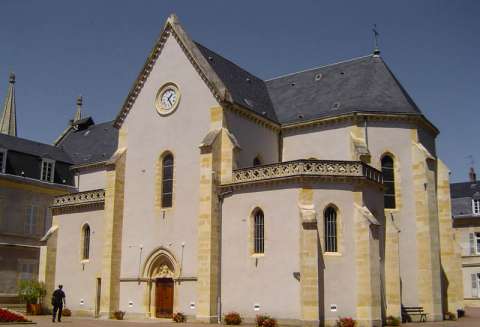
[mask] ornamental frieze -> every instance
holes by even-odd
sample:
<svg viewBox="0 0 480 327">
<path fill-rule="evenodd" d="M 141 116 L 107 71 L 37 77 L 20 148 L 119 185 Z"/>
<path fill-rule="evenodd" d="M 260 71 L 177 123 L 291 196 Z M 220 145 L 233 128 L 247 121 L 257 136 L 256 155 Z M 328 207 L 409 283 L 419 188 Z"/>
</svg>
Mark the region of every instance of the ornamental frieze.
<svg viewBox="0 0 480 327">
<path fill-rule="evenodd" d="M 89 191 L 73 193 L 55 197 L 53 202 L 52 209 L 58 208 L 76 206 L 80 206 L 91 205 L 95 204 L 104 203 L 105 199 L 105 189 L 98 189 Z"/>
<path fill-rule="evenodd" d="M 383 180 L 382 173 L 374 168 L 360 161 L 343 161 L 321 160 L 296 160 L 286 162 L 247 168 L 238 169 L 233 171 L 232 184 L 272 180 L 279 178 L 309 176 L 316 177 L 342 177 L 363 178 L 377 183 L 382 184 Z"/>
</svg>

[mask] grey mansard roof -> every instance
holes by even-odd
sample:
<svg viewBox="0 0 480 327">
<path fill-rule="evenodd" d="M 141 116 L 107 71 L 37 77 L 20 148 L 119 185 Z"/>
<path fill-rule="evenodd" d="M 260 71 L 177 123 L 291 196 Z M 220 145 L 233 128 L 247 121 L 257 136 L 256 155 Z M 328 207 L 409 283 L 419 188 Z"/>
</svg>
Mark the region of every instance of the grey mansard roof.
<svg viewBox="0 0 480 327">
<path fill-rule="evenodd" d="M 454 218 L 471 218 L 473 214 L 472 207 L 472 198 L 480 199 L 480 182 L 479 181 L 475 182 L 468 182 L 454 183 L 450 184 L 451 197 L 452 201 L 452 214 Z M 472 217 L 480 218 L 480 217 L 476 216 Z"/>
<path fill-rule="evenodd" d="M 450 184 L 451 192 L 451 198 L 461 198 L 468 197 L 472 198 L 476 194 L 480 195 L 480 181 L 475 181 L 477 182 L 466 182 L 454 183 Z"/>
<path fill-rule="evenodd" d="M 283 76 L 264 81 L 214 52 L 200 44 L 196 43 L 202 54 L 222 81 L 236 103 L 281 124 L 292 123 L 314 119 L 356 112 L 396 114 L 406 114 L 421 115 L 421 112 L 414 102 L 380 56 L 370 55 L 312 69 Z"/>
<path fill-rule="evenodd" d="M 21 153 L 30 155 L 41 158 L 46 158 L 67 163 L 72 163 L 72 160 L 69 155 L 62 150 L 54 146 L 18 137 L 0 133 L 0 148 Z"/>
<path fill-rule="evenodd" d="M 56 146 L 66 152 L 72 160 L 75 165 L 100 162 L 107 160 L 111 157 L 117 148 L 118 140 L 118 129 L 113 126 L 113 121 L 97 124 L 93 124 L 83 129 L 76 130 L 71 128 Z M 90 118 L 83 118 L 86 120 Z"/>
<path fill-rule="evenodd" d="M 421 114 L 418 108 L 389 69 L 381 57 L 372 55 L 346 61 L 276 78 L 265 81 L 276 113 L 280 123 L 287 123 L 355 112 L 380 113 L 392 113 Z"/>
</svg>

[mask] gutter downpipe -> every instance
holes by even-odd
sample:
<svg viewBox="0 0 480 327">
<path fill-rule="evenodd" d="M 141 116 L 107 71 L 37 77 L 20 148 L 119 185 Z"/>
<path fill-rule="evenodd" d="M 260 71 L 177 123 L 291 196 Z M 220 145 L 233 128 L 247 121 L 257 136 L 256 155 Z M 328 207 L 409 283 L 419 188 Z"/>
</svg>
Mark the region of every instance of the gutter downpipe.
<svg viewBox="0 0 480 327">
<path fill-rule="evenodd" d="M 222 229 L 223 201 L 225 197 L 232 194 L 232 191 L 227 191 L 222 193 L 218 194 L 219 206 L 219 253 L 218 276 L 218 284 L 217 307 L 217 324 L 221 324 L 222 319 L 222 304 L 221 297 L 222 291 L 221 287 L 222 283 L 221 284 L 222 274 L 222 241 L 223 243 L 222 234 Z"/>
</svg>

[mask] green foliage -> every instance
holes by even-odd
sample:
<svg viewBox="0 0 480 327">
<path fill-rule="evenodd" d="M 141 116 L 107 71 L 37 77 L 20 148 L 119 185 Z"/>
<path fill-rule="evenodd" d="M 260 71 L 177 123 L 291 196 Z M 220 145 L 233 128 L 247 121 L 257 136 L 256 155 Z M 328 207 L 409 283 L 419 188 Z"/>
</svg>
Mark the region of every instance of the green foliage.
<svg viewBox="0 0 480 327">
<path fill-rule="evenodd" d="M 386 319 L 386 324 L 389 326 L 400 326 L 400 319 L 399 317 L 389 316 Z"/>
<path fill-rule="evenodd" d="M 242 321 L 241 317 L 240 316 L 237 312 L 230 312 L 224 316 L 224 321 L 226 325 L 240 325 Z"/>
<path fill-rule="evenodd" d="M 46 289 L 43 282 L 39 282 L 35 280 L 20 280 L 18 287 L 18 295 L 21 300 L 29 304 L 36 304 L 45 297 L 46 293 Z"/>
</svg>

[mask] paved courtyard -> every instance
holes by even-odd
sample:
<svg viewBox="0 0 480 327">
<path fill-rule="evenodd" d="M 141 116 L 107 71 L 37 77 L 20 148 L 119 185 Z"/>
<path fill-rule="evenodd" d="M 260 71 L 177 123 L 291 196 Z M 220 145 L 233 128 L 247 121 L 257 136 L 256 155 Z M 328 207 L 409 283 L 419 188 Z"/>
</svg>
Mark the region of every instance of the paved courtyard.
<svg viewBox="0 0 480 327">
<path fill-rule="evenodd" d="M 49 326 L 54 326 L 65 325 L 69 327 L 128 327 L 148 327 L 152 326 L 169 327 L 184 327 L 197 326 L 195 327 L 219 326 L 214 324 L 211 325 L 207 324 L 192 323 L 178 324 L 174 323 L 169 320 L 126 320 L 122 321 L 108 320 L 99 320 L 86 318 L 68 317 L 64 317 L 62 323 L 52 323 L 50 316 L 31 316 L 29 318 L 36 322 L 38 327 Z M 414 326 L 422 327 L 434 326 L 451 327 L 480 327 L 480 309 L 467 309 L 467 316 L 457 321 L 431 322 L 432 323 L 411 323 L 401 326 L 416 327 Z"/>
</svg>

